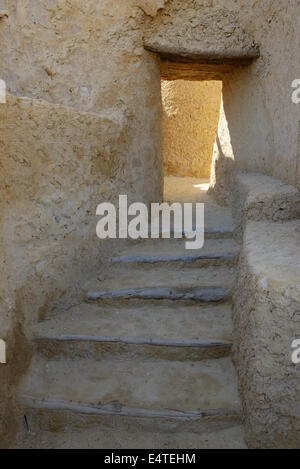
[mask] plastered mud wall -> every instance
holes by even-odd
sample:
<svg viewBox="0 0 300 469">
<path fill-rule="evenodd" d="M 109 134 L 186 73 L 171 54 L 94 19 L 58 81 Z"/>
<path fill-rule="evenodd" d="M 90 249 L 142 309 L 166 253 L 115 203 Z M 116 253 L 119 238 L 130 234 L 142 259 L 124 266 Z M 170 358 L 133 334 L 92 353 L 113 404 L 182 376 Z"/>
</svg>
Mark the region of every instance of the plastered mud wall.
<svg viewBox="0 0 300 469">
<path fill-rule="evenodd" d="M 0 183 L 1 199 L 0 203 L 1 223 L 1 275 L 0 332 L 7 345 L 7 365 L 0 365 L 1 395 L 1 415 L 0 428 L 4 436 L 3 445 L 16 427 L 13 421 L 13 402 L 14 384 L 26 368 L 31 354 L 30 340 L 33 325 L 46 314 L 50 314 L 56 305 L 65 308 L 76 301 L 84 280 L 92 272 L 101 271 L 109 246 L 97 238 L 95 232 L 96 221 L 95 206 L 104 199 L 116 200 L 120 186 L 124 185 L 122 155 L 118 150 L 126 140 L 123 113 L 86 114 L 64 106 L 50 104 L 43 100 L 35 100 L 8 95 L 6 104 L 0 105 L 0 148 L 1 160 Z"/>
<path fill-rule="evenodd" d="M 32 327 L 39 318 L 58 307 L 65 308 L 77 297 L 84 280 L 94 271 L 103 271 L 103 264 L 112 246 L 102 243 L 96 236 L 96 208 L 98 203 L 109 200 L 114 202 L 120 193 L 127 193 L 131 200 L 144 201 L 160 200 L 162 193 L 162 177 L 160 127 L 161 100 L 160 95 L 160 71 L 157 57 L 143 50 L 142 29 L 163 3 L 152 1 L 115 1 L 113 7 L 110 1 L 81 1 L 68 2 L 57 0 L 51 2 L 14 0 L 4 1 L 0 0 L 0 33 L 2 44 L 0 55 L 0 77 L 6 81 L 8 93 L 7 104 L 0 104 L 1 216 L 1 288 L 0 337 L 7 342 L 8 363 L 0 367 L 1 408 L 0 429 L 0 444 L 6 448 L 16 429 L 14 395 L 14 387 L 30 360 Z"/>
<path fill-rule="evenodd" d="M 82 112 L 95 113 L 122 109 L 126 115 L 127 125 L 127 144 L 121 148 L 127 161 L 126 172 L 127 191 L 135 196 L 137 200 L 153 201 L 162 196 L 160 133 L 160 74 L 157 58 L 143 49 L 143 30 L 161 2 L 132 0 L 96 1 L 77 0 L 70 2 L 55 0 L 50 2 L 14 0 L 0 0 L 0 10 L 2 14 L 0 21 L 0 32 L 2 44 L 0 55 L 0 68 L 1 78 L 6 80 L 8 91 L 17 96 L 24 96 L 70 107 Z"/>
<path fill-rule="evenodd" d="M 166 175 L 206 178 L 210 177 L 213 147 L 216 135 L 219 116 L 221 93 L 221 82 L 215 81 L 191 81 L 177 80 L 175 81 L 162 81 L 162 99 L 163 107 L 162 130 L 163 159 L 164 173 Z"/>
<path fill-rule="evenodd" d="M 299 233 L 299 222 L 283 222 L 286 214 L 299 219 L 299 195 L 295 189 L 300 186 L 299 162 L 299 137 L 300 107 L 292 102 L 292 82 L 300 76 L 299 62 L 296 58 L 299 52 L 300 40 L 299 18 L 300 8 L 299 2 L 293 1 L 264 2 L 222 1 L 221 3 L 236 11 L 238 19 L 248 33 L 253 35 L 262 55 L 252 65 L 232 72 L 224 77 L 222 102 L 219 125 L 214 151 L 214 166 L 212 174 L 212 185 L 220 202 L 242 203 L 243 197 L 237 175 L 239 171 L 255 173 L 246 188 L 247 206 L 241 209 L 244 229 L 242 255 L 234 298 L 235 312 L 235 357 L 239 374 L 240 389 L 243 402 L 247 443 L 253 448 L 299 448 L 299 370 L 291 361 L 291 344 L 299 335 L 299 302 L 297 257 Z M 272 184 L 257 173 L 261 173 L 278 178 Z M 293 185 L 286 192 L 284 182 Z M 245 211 L 251 221 L 245 219 Z"/>
<path fill-rule="evenodd" d="M 220 121 L 217 144 L 215 151 L 215 174 L 213 174 L 213 186 L 217 180 L 216 191 L 220 201 L 227 199 L 232 192 L 232 174 L 236 171 L 253 171 L 271 175 L 291 184 L 300 186 L 300 132 L 300 106 L 292 103 L 292 82 L 300 76 L 299 54 L 300 42 L 300 6 L 297 0 L 267 0 L 263 2 L 238 0 L 239 1 L 221 0 L 218 3 L 235 11 L 238 20 L 248 33 L 252 35 L 260 49 L 261 57 L 251 65 L 228 74 L 224 77 L 223 90 L 223 115 Z"/>
<path fill-rule="evenodd" d="M 235 354 L 239 376 L 240 389 L 243 400 L 246 434 L 246 440 L 250 448 L 273 448 L 298 449 L 300 444 L 300 406 L 299 402 L 300 388 L 300 367 L 292 363 L 292 352 L 291 345 L 296 338 L 300 327 L 299 307 L 300 295 L 298 282 L 299 274 L 299 267 L 295 258 L 295 251 L 298 247 L 299 221 L 282 223 L 266 222 L 251 222 L 247 224 L 244 236 L 244 243 L 235 298 Z M 276 249 L 277 257 L 273 256 Z"/>
<path fill-rule="evenodd" d="M 236 178 L 233 211 L 238 232 L 242 242 L 242 248 L 237 281 L 233 296 L 235 333 L 234 348 L 234 356 L 237 367 L 245 421 L 245 437 L 250 448 L 299 448 L 300 442 L 300 367 L 292 362 L 292 343 L 299 337 L 300 325 L 299 259 L 297 254 L 299 247 L 300 213 L 300 191 L 293 186 L 285 184 L 281 181 L 258 173 L 239 173 Z"/>
</svg>

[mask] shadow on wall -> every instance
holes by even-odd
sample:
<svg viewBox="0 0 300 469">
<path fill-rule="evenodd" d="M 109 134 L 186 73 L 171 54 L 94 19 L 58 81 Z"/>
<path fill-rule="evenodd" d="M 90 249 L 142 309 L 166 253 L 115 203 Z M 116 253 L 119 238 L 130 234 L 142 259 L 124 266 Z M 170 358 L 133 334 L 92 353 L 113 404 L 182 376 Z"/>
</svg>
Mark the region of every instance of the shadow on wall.
<svg viewBox="0 0 300 469">
<path fill-rule="evenodd" d="M 230 196 L 234 181 L 235 161 L 235 153 L 233 148 L 229 124 L 225 110 L 224 97 L 224 91 L 221 97 L 221 101 L 218 126 L 217 132 L 214 145 L 210 178 L 210 191 L 213 192 L 219 204 L 226 205 L 230 202 Z"/>
<path fill-rule="evenodd" d="M 211 187 L 219 203 L 226 205 L 231 202 L 231 196 L 234 185 L 235 176 L 236 172 L 257 172 L 272 175 L 277 172 L 272 161 L 276 153 L 275 148 L 274 118 L 271 114 L 265 102 L 266 98 L 259 80 L 255 84 L 255 94 L 252 81 L 256 65 L 243 68 L 238 68 L 224 77 L 217 135 L 214 147 L 211 177 Z"/>
<path fill-rule="evenodd" d="M 213 157 L 213 161 L 211 171 L 210 187 L 209 192 L 213 192 L 216 198 L 217 202 L 221 205 L 228 205 L 230 202 L 232 189 L 234 182 L 234 176 L 235 166 L 234 157 L 230 157 L 225 151 L 223 151 L 224 146 L 228 147 L 228 140 L 226 141 L 226 145 L 224 145 L 224 141 L 221 141 L 220 136 L 217 134 L 214 146 Z"/>
</svg>

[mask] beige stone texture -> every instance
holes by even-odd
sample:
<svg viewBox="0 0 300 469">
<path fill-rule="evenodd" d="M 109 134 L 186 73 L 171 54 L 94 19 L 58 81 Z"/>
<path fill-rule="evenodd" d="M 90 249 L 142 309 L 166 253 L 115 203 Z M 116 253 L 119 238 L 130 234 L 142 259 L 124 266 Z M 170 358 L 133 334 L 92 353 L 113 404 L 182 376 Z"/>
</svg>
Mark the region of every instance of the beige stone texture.
<svg viewBox="0 0 300 469">
<path fill-rule="evenodd" d="M 295 187 L 261 174 L 238 174 L 235 181 L 234 204 L 233 208 L 237 232 L 243 244 L 234 298 L 234 315 L 235 331 L 234 354 L 239 376 L 239 385 L 244 408 L 246 441 L 250 448 L 299 448 L 300 440 L 300 409 L 299 405 L 300 387 L 299 367 L 292 363 L 292 342 L 299 337 L 300 328 L 299 307 L 300 296 L 299 285 L 299 267 L 300 193 Z"/>
<path fill-rule="evenodd" d="M 246 227 L 248 221 L 270 221 L 279 222 L 296 219 L 300 218 L 300 191 L 294 186 L 285 183 L 277 179 L 257 173 L 237 173 L 235 180 L 235 187 L 232 207 L 235 220 L 235 229 L 237 236 L 241 237 Z"/>
<path fill-rule="evenodd" d="M 213 145 L 215 140 L 219 116 L 222 82 L 208 81 L 178 81 L 162 81 L 162 95 L 163 111 L 162 126 L 163 148 L 163 162 L 165 175 L 172 175 L 205 178 L 209 178 L 211 169 Z"/>
<path fill-rule="evenodd" d="M 165 1 L 163 0 L 139 0 L 136 2 L 136 6 L 140 7 L 145 13 L 153 17 L 155 17 L 159 9 L 163 8 L 164 6 Z"/>
<path fill-rule="evenodd" d="M 0 30 L 3 47 L 0 52 L 1 76 L 7 83 L 7 90 L 14 95 L 46 100 L 53 103 L 72 107 L 79 111 L 92 113 L 115 112 L 125 112 L 127 124 L 127 144 L 122 146 L 123 158 L 126 163 L 128 193 L 136 194 L 137 200 L 144 199 L 150 201 L 162 197 L 162 184 L 160 140 L 160 73 L 157 59 L 143 49 L 142 31 L 149 19 L 137 5 L 143 3 L 135 0 L 125 1 L 116 1 L 112 9 L 111 1 L 92 1 L 77 0 L 70 2 L 59 0 L 49 2 L 14 0 L 0 0 L 0 9 L 8 8 L 9 16 L 0 21 Z"/>
<path fill-rule="evenodd" d="M 15 380 L 25 368 L 31 352 L 30 344 L 31 326 L 64 297 L 65 307 L 71 300 L 67 299 L 89 272 L 100 267 L 105 255 L 103 246 L 95 233 L 96 222 L 95 209 L 104 198 L 115 199 L 123 185 L 122 158 L 119 149 L 125 142 L 124 115 L 120 112 L 98 114 L 82 113 L 67 107 L 51 104 L 45 101 L 7 95 L 7 104 L 0 105 L 1 199 L 1 305 L 0 324 L 1 338 L 7 342 L 8 364 L 0 367 L 0 375 L 2 394 L 1 413 L 13 415 L 6 399 L 11 397 Z M 3 418 L 0 428 L 9 439 L 11 428 L 6 428 L 4 422 L 10 422 L 10 418 Z M 106 188 L 105 194 L 100 193 L 105 182 Z"/>
<path fill-rule="evenodd" d="M 300 224 L 298 220 L 281 223 L 276 223 L 271 221 L 249 222 L 246 227 L 235 297 L 235 311 L 234 315 L 236 336 L 235 343 L 235 355 L 239 376 L 240 391 L 243 401 L 247 443 L 250 448 L 298 449 L 300 445 L 300 367 L 292 363 L 292 342 L 299 338 L 300 322 L 299 309 L 300 305 L 299 268 L 299 238 Z"/>
<path fill-rule="evenodd" d="M 156 16 L 144 35 L 144 43 L 147 49 L 161 52 L 164 58 L 175 56 L 185 57 L 189 60 L 192 56 L 198 59 L 205 58 L 207 62 L 215 63 L 224 61 L 235 62 L 235 59 L 245 59 L 257 56 L 257 48 L 252 38 L 237 20 L 237 15 L 228 9 L 223 7 L 221 2 L 210 0 L 185 0 L 184 5 L 181 0 L 171 0 Z"/>
</svg>

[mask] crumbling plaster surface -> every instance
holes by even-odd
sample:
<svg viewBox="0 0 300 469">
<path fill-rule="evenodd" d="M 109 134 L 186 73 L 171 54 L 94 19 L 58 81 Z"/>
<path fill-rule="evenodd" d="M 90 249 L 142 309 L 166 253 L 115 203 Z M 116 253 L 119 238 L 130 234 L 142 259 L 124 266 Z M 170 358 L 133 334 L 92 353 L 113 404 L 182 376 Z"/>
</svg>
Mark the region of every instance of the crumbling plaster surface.
<svg viewBox="0 0 300 469">
<path fill-rule="evenodd" d="M 223 89 L 224 114 L 219 126 L 219 150 L 216 161 L 217 190 L 219 201 L 226 200 L 232 191 L 232 174 L 236 171 L 246 171 L 259 172 L 273 176 L 293 185 L 300 186 L 300 147 L 298 138 L 300 125 L 300 105 L 292 103 L 292 82 L 300 76 L 299 54 L 300 42 L 300 3 L 294 0 L 262 1 L 250 0 L 222 0 L 218 3 L 235 11 L 238 20 L 248 33 L 252 35 L 260 49 L 261 57 L 248 67 L 226 74 Z M 228 154 L 228 137 L 224 131 L 224 122 L 229 130 L 231 149 Z"/>
<path fill-rule="evenodd" d="M 196 82 L 177 80 L 179 81 L 162 81 L 162 90 L 163 115 L 162 124 L 163 150 L 163 162 L 165 175 L 186 176 L 204 178 L 209 178 L 211 166 L 213 149 L 219 117 L 222 82 L 210 81 Z"/>
</svg>

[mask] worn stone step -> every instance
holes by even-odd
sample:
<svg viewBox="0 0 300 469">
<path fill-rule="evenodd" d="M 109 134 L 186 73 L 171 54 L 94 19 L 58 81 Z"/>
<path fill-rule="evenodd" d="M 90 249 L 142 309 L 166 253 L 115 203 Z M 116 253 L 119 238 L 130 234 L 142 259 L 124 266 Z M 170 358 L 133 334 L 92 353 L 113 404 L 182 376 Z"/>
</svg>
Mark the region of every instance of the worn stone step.
<svg viewBox="0 0 300 469">
<path fill-rule="evenodd" d="M 56 335 L 50 335 L 40 336 L 36 338 L 38 350 L 49 358 L 51 358 L 63 355 L 74 358 L 82 357 L 94 359 L 113 358 L 132 359 L 137 358 L 163 360 L 199 360 L 211 358 L 219 358 L 229 355 L 232 347 L 232 343 L 227 341 L 215 340 L 199 340 L 189 341 L 181 340 L 175 341 L 144 338 L 103 336 L 76 334 L 63 335 L 58 334 Z"/>
<path fill-rule="evenodd" d="M 146 303 L 130 307 L 126 306 L 116 307 L 109 305 L 101 306 L 97 304 L 84 303 L 39 324 L 34 328 L 34 334 L 38 350 L 49 358 L 60 356 L 100 358 L 106 357 L 117 358 L 133 358 L 137 357 L 153 359 L 185 360 L 215 358 L 228 355 L 231 349 L 232 331 L 231 306 L 226 304 L 216 305 L 203 305 L 193 304 L 188 306 L 176 305 L 176 308 L 160 304 L 154 305 Z"/>
<path fill-rule="evenodd" d="M 175 302 L 173 300 L 189 302 L 197 301 L 202 302 L 214 302 L 225 301 L 229 299 L 236 274 L 235 269 L 229 266 L 224 267 L 214 266 L 198 269 L 194 269 L 165 266 L 154 266 L 151 270 L 147 269 L 143 270 L 127 264 L 125 265 L 114 265 L 98 278 L 92 279 L 86 282 L 84 288 L 87 293 L 86 298 L 90 301 L 98 301 L 105 302 L 109 301 L 120 302 L 138 300 Z"/>
<path fill-rule="evenodd" d="M 206 241 L 217 239 L 223 240 L 224 239 L 232 239 L 235 233 L 235 229 L 233 225 L 223 226 L 213 225 L 215 226 L 205 226 L 204 231 L 204 237 Z M 174 238 L 174 234 L 182 234 L 182 239 L 186 238 L 183 230 L 173 229 L 170 230 L 171 239 L 180 240 L 180 238 Z M 160 229 L 160 239 L 165 239 L 163 236 L 166 234 Z M 193 232 L 198 231 L 195 225 L 193 227 Z"/>
<path fill-rule="evenodd" d="M 229 291 L 220 287 L 194 287 L 188 288 L 164 287 L 151 287 L 149 288 L 137 288 L 114 290 L 89 291 L 87 294 L 87 300 L 91 301 L 100 300 L 120 299 L 165 300 L 170 300 L 174 301 L 177 300 L 198 301 L 204 303 L 216 303 L 227 300 L 230 295 Z"/>
<path fill-rule="evenodd" d="M 225 409 L 225 411 L 239 410 L 239 400 L 236 387 L 236 373 L 229 357 L 216 360 L 173 362 L 166 361 L 156 362 L 137 360 L 121 360 L 117 361 L 105 360 L 98 361 L 86 359 L 74 360 L 65 358 L 51 361 L 45 360 L 43 356 L 36 355 L 33 360 L 28 374 L 21 386 L 21 394 L 29 395 L 37 399 L 41 398 L 56 401 L 81 403 L 89 407 L 94 407 L 109 413 L 127 413 L 121 408 L 132 409 L 142 409 L 155 412 L 188 412 L 200 409 L 213 412 L 217 409 Z"/>
<path fill-rule="evenodd" d="M 136 337 L 150 337 L 154 339 L 177 340 L 196 340 L 206 338 L 212 340 L 232 340 L 232 313 L 230 304 L 205 305 L 193 303 L 187 306 L 179 304 L 173 305 L 150 304 L 146 302 L 135 305 L 123 305 L 119 307 L 114 305 L 100 305 L 96 303 L 88 303 L 84 302 L 71 308 L 64 312 L 58 310 L 55 315 L 51 314 L 46 320 L 38 324 L 34 329 L 35 336 L 50 334 L 75 334 L 115 336 Z"/>
<path fill-rule="evenodd" d="M 106 449 L 162 449 L 247 449 L 244 440 L 244 432 L 243 427 L 238 425 L 233 427 L 220 430 L 216 429 L 214 432 L 208 431 L 201 433 L 195 433 L 179 431 L 175 433 L 168 432 L 148 431 L 141 432 L 136 429 L 129 430 L 109 429 L 102 429 L 95 425 L 91 425 L 83 430 L 78 429 L 74 429 L 56 432 L 44 431 L 38 431 L 34 433 L 31 427 L 29 432 L 24 421 L 20 425 L 23 431 L 19 433 L 13 449 Z M 31 423 L 31 415 L 29 416 L 27 411 L 29 423 Z"/>
<path fill-rule="evenodd" d="M 134 430 L 141 434 L 150 433 L 160 434 L 165 433 L 172 434 L 181 434 L 193 433 L 198 435 L 217 432 L 241 425 L 242 421 L 240 412 L 233 410 L 227 410 L 219 409 L 209 412 L 201 410 L 186 412 L 148 412 L 148 411 L 123 408 L 123 412 L 112 410 L 110 408 L 102 409 L 95 406 L 87 406 L 81 403 L 50 400 L 41 398 L 37 399 L 27 396 L 19 396 L 20 410 L 23 416 L 22 424 L 26 416 L 26 426 L 32 434 L 39 434 L 45 431 L 53 433 L 62 432 L 74 432 L 80 430 L 86 434 L 87 430 L 94 429 L 101 430 L 105 433 L 119 431 L 127 433 Z M 118 403 L 114 406 L 118 408 Z"/>
<path fill-rule="evenodd" d="M 104 290 L 111 289 L 141 288 L 151 287 L 190 288 L 202 286 L 205 287 L 212 287 L 221 286 L 225 288 L 229 288 L 233 285 L 236 274 L 236 269 L 232 266 L 210 266 L 197 269 L 190 269 L 188 266 L 184 267 L 164 265 L 153 265 L 151 270 L 142 270 L 134 265 L 129 265 L 109 264 L 106 269 L 102 270 L 99 275 L 93 276 L 84 283 L 83 288 L 88 291 L 94 286 L 98 289 Z"/>
<path fill-rule="evenodd" d="M 119 429 L 133 425 L 148 429 L 153 428 L 171 432 L 186 429 L 198 432 L 209 428 L 210 424 L 219 429 L 236 425 L 240 420 L 240 404 L 237 392 L 236 373 L 229 357 L 215 360 L 176 362 L 164 361 L 160 362 L 136 361 L 114 361 L 106 360 L 96 361 L 83 359 L 74 361 L 68 359 L 47 361 L 37 355 L 32 362 L 30 370 L 19 391 L 20 401 L 23 406 L 37 411 L 38 425 L 40 429 L 55 431 L 55 423 L 59 426 L 58 430 L 73 424 L 80 427 L 96 421 L 105 427 L 113 427 L 117 423 Z"/>
<path fill-rule="evenodd" d="M 204 235 L 205 241 L 216 240 L 221 240 L 232 239 L 235 233 L 235 229 L 233 225 L 223 226 L 213 225 L 215 226 L 205 226 L 204 231 Z M 185 235 L 184 230 L 175 229 L 171 220 L 170 235 L 170 240 L 177 242 L 181 242 L 185 239 Z M 152 239 L 149 234 L 149 238 L 136 238 L 138 239 L 128 238 L 126 241 L 130 244 L 138 244 L 141 242 L 145 243 L 145 242 L 153 240 Z M 160 242 L 166 240 L 165 235 L 161 228 L 159 231 L 159 237 L 156 241 L 160 240 Z M 181 234 L 183 238 L 175 238 L 173 234 Z M 193 226 L 193 231 L 197 231 L 196 226 Z M 148 232 L 151 233 L 151 227 L 149 226 Z"/>
<path fill-rule="evenodd" d="M 71 334 L 69 335 L 53 335 L 41 336 L 36 338 L 37 350 L 47 357 L 51 359 L 62 355 L 73 358 L 79 358 L 102 359 L 106 358 L 115 359 L 133 359 L 137 358 L 147 360 L 175 360 L 179 361 L 192 360 L 199 360 L 224 357 L 229 355 L 232 347 L 232 343 L 227 341 L 209 340 L 185 341 L 176 341 L 158 340 L 146 338 L 134 338 L 101 336 L 89 335 Z"/>
<path fill-rule="evenodd" d="M 205 240 L 214 239 L 224 239 L 231 238 L 234 234 L 235 228 L 231 225 L 229 226 L 214 226 L 206 227 L 205 230 Z"/>
<path fill-rule="evenodd" d="M 134 246 L 130 246 L 119 250 L 115 256 L 111 258 L 111 262 L 119 264 L 124 263 L 129 263 L 143 266 L 148 265 L 151 269 L 153 265 L 162 264 L 172 264 L 191 265 L 196 267 L 201 266 L 218 265 L 227 264 L 232 265 L 236 263 L 239 255 L 239 247 L 232 239 L 214 240 L 205 241 L 203 248 L 198 250 L 189 250 L 185 249 L 185 240 L 181 240 L 179 243 L 174 240 L 164 239 L 166 240 L 149 240 Z"/>
</svg>

